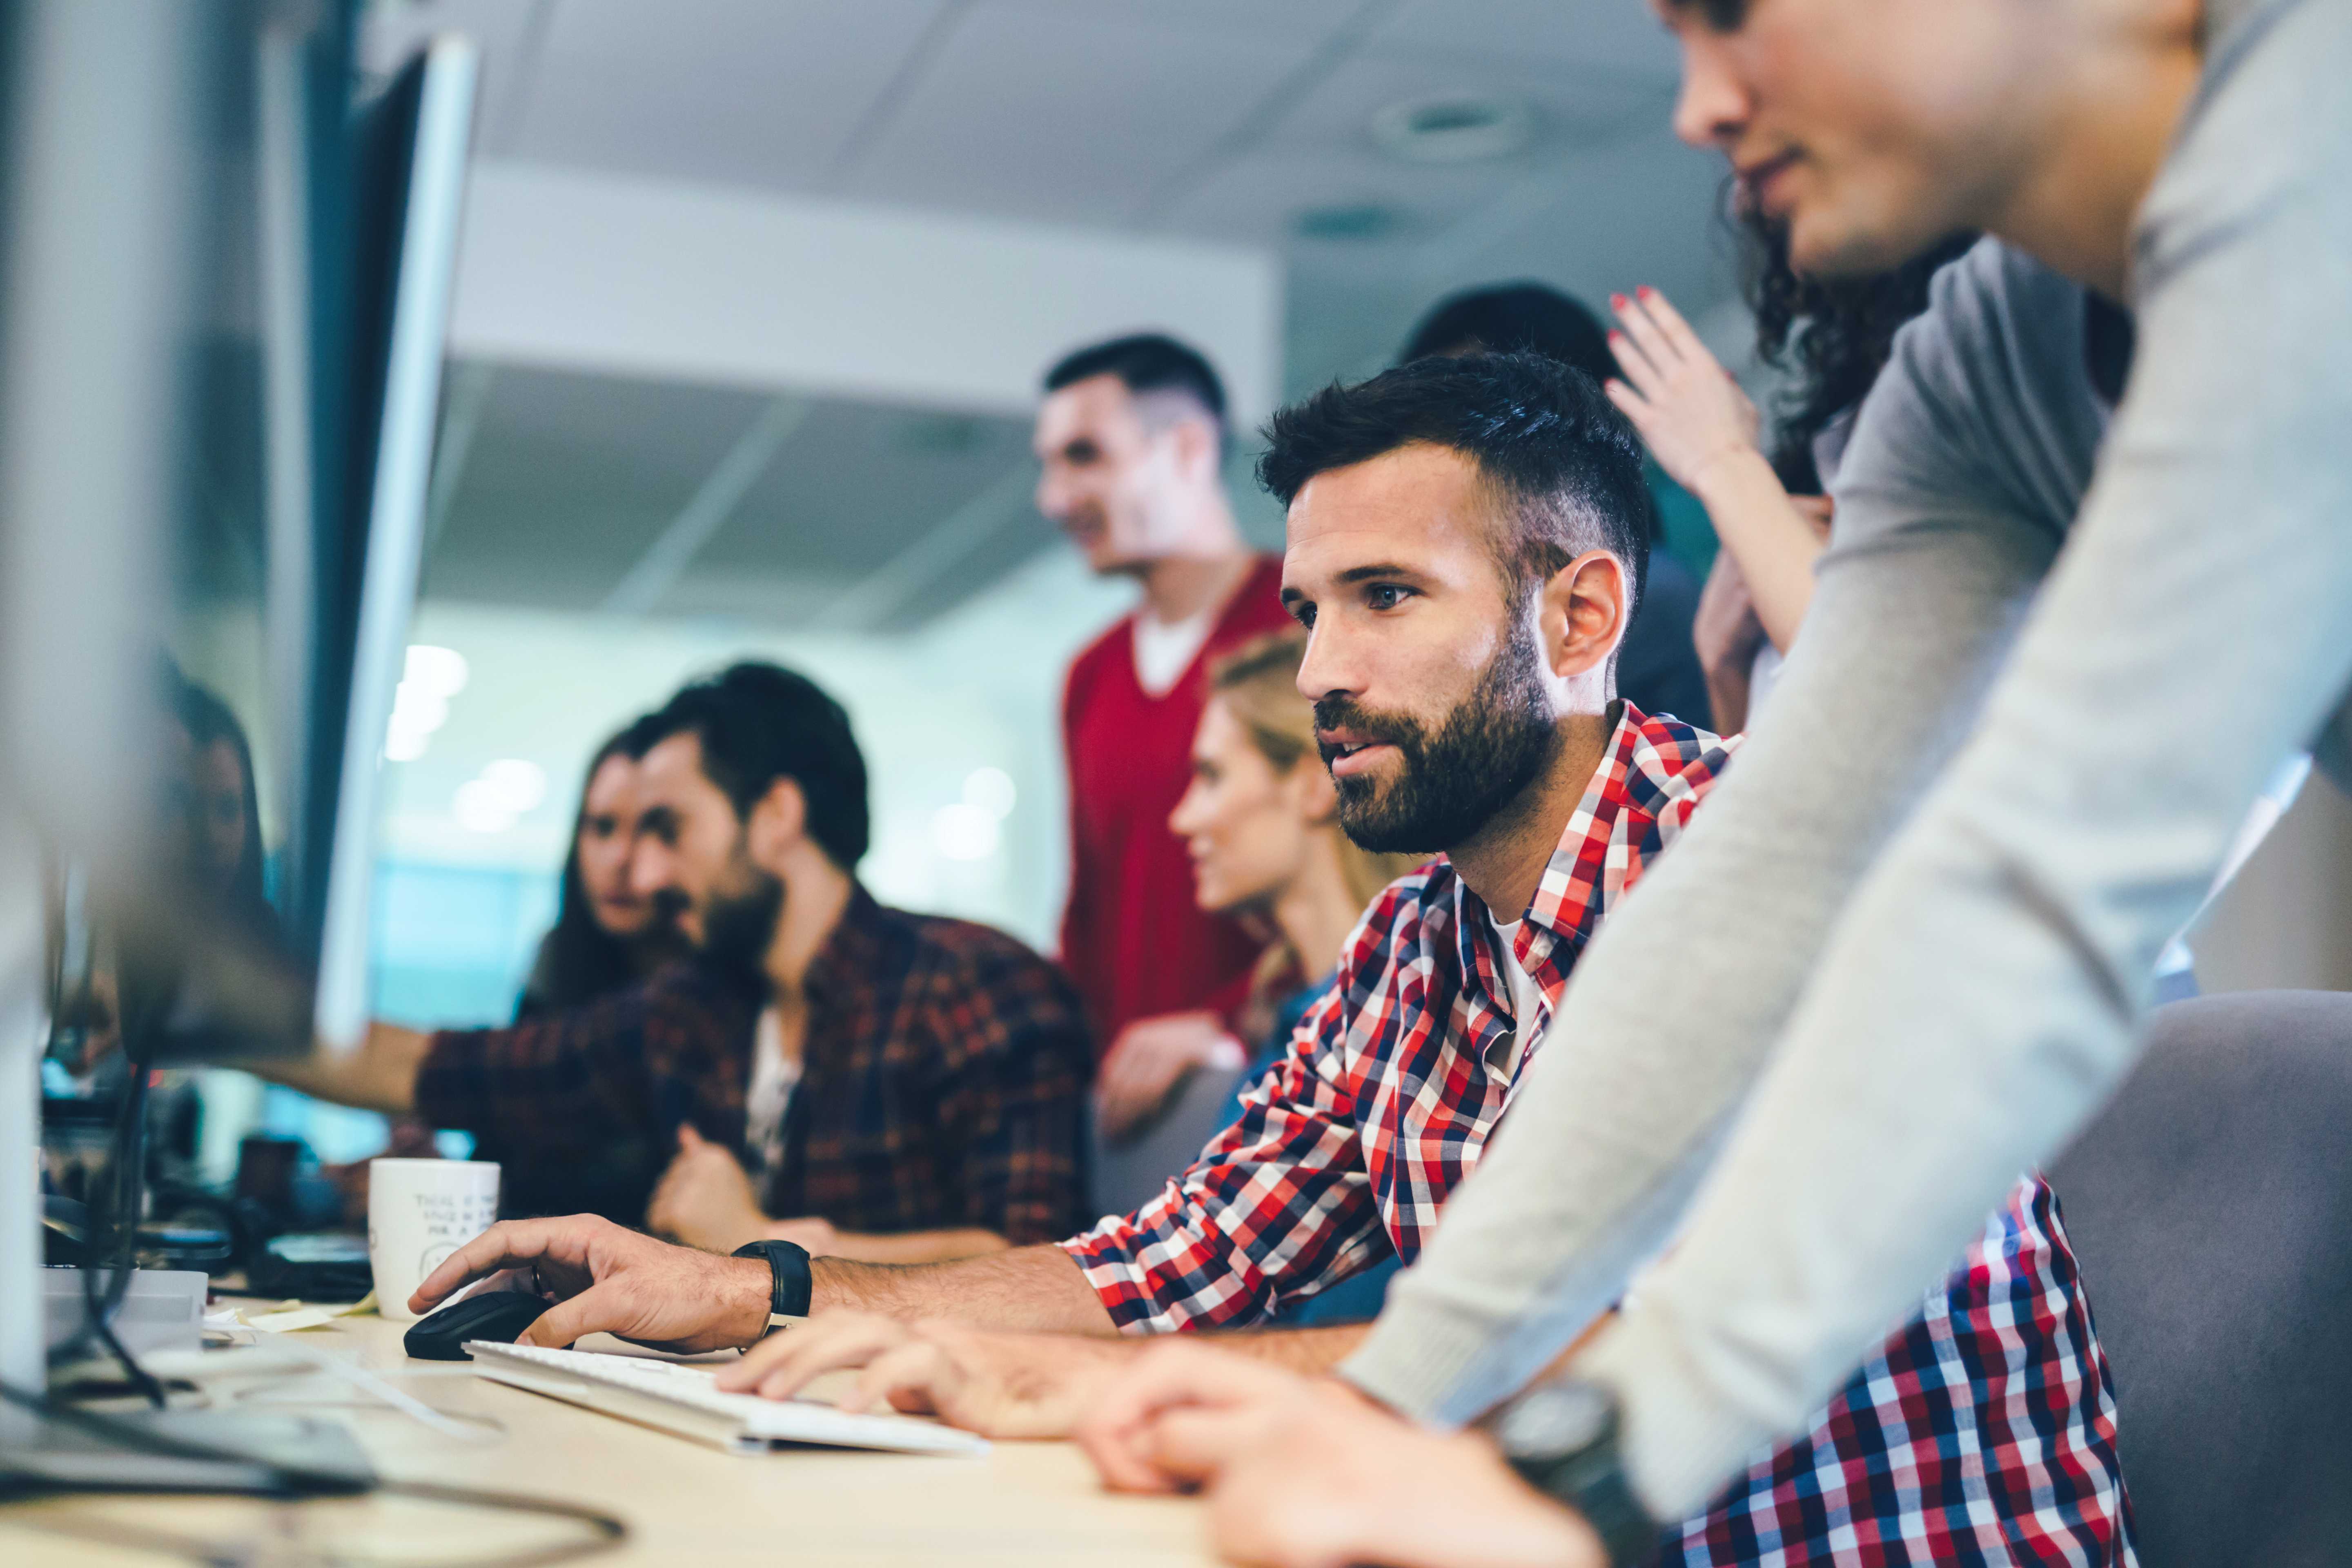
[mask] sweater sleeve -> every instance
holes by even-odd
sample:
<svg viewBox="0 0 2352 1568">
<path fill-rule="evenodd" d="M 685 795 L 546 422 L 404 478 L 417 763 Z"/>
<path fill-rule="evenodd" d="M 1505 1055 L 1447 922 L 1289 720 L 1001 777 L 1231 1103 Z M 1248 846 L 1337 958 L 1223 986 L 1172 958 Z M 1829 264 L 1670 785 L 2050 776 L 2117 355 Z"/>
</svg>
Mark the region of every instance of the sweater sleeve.
<svg viewBox="0 0 2352 1568">
<path fill-rule="evenodd" d="M 1345 1375 L 1419 1420 L 1464 1423 L 1520 1387 L 1621 1295 L 1631 1272 L 1658 1250 L 1694 1192 L 1727 1112 L 1751 1087 L 1810 968 L 1854 886 L 1964 734 L 2056 550 L 2062 525 L 2042 497 L 2001 492 L 1937 437 L 1968 403 L 1951 338 L 1995 332 L 1984 301 L 1999 289 L 2003 258 L 1981 253 L 1938 279 L 1937 309 L 1909 330 L 1847 453 L 1832 550 L 1770 709 L 1687 830 L 1603 923 L 1572 974 L 1550 1033 L 1580 1048 L 1543 1053 L 1420 1261 L 1391 1288 L 1388 1309 Z M 2081 310 L 2078 295 L 2042 276 L 2053 306 Z M 2075 433 L 2085 466 L 2096 427 Z"/>
<path fill-rule="evenodd" d="M 1967 746 L 1851 901 L 1679 1248 L 1586 1363 L 1626 1399 L 1629 1466 L 1646 1500 L 1667 1518 L 1702 1500 L 1759 1444 L 1796 1427 L 1958 1249 L 2018 1170 L 2056 1154 L 2129 1066 L 2158 950 L 2195 905 L 2264 779 L 2288 753 L 2330 731 L 2352 679 L 2352 383 L 2341 362 L 2352 328 L 2352 202 L 2341 163 L 2352 142 L 2352 7 L 2305 2 L 2268 6 L 2209 61 L 2206 98 L 2143 210 L 2134 258 L 2140 347 L 2130 386 L 2067 552 Z"/>
</svg>

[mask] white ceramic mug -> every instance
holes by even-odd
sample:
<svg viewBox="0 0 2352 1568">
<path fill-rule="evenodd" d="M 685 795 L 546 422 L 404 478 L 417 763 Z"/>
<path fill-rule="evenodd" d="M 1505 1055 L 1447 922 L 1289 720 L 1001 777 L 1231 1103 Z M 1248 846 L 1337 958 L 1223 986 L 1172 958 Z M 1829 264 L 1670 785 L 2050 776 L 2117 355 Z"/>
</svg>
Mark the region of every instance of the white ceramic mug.
<svg viewBox="0 0 2352 1568">
<path fill-rule="evenodd" d="M 369 1252 L 379 1312 L 389 1321 L 414 1321 L 418 1315 L 408 1309 L 408 1300 L 427 1275 L 456 1250 L 485 1230 L 497 1219 L 501 1167 L 497 1163 L 430 1159 L 378 1158 L 370 1162 L 369 1214 Z"/>
</svg>

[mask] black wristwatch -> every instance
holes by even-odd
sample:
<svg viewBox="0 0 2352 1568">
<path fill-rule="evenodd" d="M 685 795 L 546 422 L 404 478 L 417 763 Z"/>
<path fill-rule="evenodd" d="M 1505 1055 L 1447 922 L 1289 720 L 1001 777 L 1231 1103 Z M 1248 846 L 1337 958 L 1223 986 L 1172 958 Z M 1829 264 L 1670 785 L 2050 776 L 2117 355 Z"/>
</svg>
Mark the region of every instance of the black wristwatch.
<svg viewBox="0 0 2352 1568">
<path fill-rule="evenodd" d="M 772 1295 L 769 1324 L 770 1330 L 800 1322 L 809 1314 L 813 1290 L 810 1252 L 796 1243 L 776 1239 L 755 1241 L 735 1250 L 733 1257 L 765 1258 L 772 1271 Z"/>
<path fill-rule="evenodd" d="M 1620 1568 L 1645 1563 L 1657 1553 L 1664 1525 L 1651 1517 L 1633 1492 L 1624 1471 L 1619 1440 L 1621 1414 L 1614 1394 L 1600 1384 L 1571 1378 L 1539 1383 L 1501 1410 L 1490 1430 L 1510 1466 L 1532 1487 L 1579 1512 L 1601 1538 L 1611 1564 Z"/>
</svg>

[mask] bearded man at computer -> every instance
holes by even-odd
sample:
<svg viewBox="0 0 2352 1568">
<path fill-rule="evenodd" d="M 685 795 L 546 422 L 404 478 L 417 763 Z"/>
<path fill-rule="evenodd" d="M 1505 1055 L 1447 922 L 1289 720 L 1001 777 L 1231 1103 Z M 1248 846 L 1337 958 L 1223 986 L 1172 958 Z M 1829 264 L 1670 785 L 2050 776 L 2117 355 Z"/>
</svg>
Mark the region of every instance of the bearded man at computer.
<svg viewBox="0 0 2352 1568">
<path fill-rule="evenodd" d="M 617 1165 L 627 1191 L 604 1212 L 721 1251 L 772 1234 L 831 1255 L 903 1263 L 961 1257 L 1064 1236 L 1087 1219 L 1081 1158 L 1092 1049 L 1076 994 L 1055 967 L 1012 938 L 981 925 L 898 911 L 877 903 L 855 878 L 868 836 L 866 772 L 845 711 L 803 676 L 749 662 L 688 685 L 649 721 L 632 879 L 671 912 L 696 954 L 617 995 L 507 1027 L 423 1033 L 378 1023 L 354 1055 L 256 1068 L 322 1098 L 470 1131 L 545 1213 L 569 1183 L 587 1190 Z"/>
<path fill-rule="evenodd" d="M 557 1302 L 527 1333 L 545 1346 L 602 1329 L 689 1350 L 752 1342 L 777 1315 L 816 1314 L 719 1373 L 719 1383 L 782 1398 L 832 1366 L 866 1364 L 860 1392 L 1004 1436 L 1066 1434 L 1087 1400 L 1161 1331 L 1244 1329 L 1362 1268 L 1383 1240 L 1411 1264 L 1541 1053 L 1596 1049 L 1584 1038 L 1547 1039 L 1570 974 L 1599 924 L 1680 832 L 1730 757 L 1727 742 L 1615 700 L 1612 664 L 1640 583 L 1647 541 L 1639 447 L 1591 379 L 1532 354 L 1418 361 L 1357 387 L 1331 388 L 1277 417 L 1262 472 L 1289 510 L 1284 597 L 1311 633 L 1301 673 L 1350 837 L 1368 847 L 1445 849 L 1449 858 L 1391 885 L 1350 938 L 1333 988 L 1300 1025 L 1286 1058 L 1244 1098 L 1243 1116 L 1153 1202 L 1062 1243 L 934 1266 L 896 1268 L 781 1255 L 723 1260 L 669 1247 L 588 1218 L 501 1225 L 429 1277 L 411 1306 L 423 1310 L 473 1277 L 520 1267 Z M 1797 1439 L 1778 1447 L 1685 1526 L 1688 1562 L 1753 1563 L 1766 1542 L 1808 1531 L 1807 1501 L 1837 1491 L 1854 1527 L 1886 1540 L 1931 1539 L 1949 1509 L 1987 1510 L 2004 1526 L 2063 1535 L 2098 1562 L 2125 1531 L 2109 1378 L 2048 1186 L 2021 1179 L 1961 1262 Z M 1364 1331 L 1335 1326 L 1220 1334 L 1217 1343 L 1310 1369 L 1336 1365 Z M 1950 1489 L 1853 1482 L 1917 1469 L 1931 1451 Z"/>
</svg>

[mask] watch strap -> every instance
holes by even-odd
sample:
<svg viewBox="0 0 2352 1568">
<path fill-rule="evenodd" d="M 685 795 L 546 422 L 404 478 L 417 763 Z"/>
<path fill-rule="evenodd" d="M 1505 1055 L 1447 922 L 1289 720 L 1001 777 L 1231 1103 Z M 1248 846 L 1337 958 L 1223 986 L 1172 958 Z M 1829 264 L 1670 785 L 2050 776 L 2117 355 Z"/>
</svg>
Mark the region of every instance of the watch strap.
<svg viewBox="0 0 2352 1568">
<path fill-rule="evenodd" d="M 1643 1507 L 1622 1468 L 1613 1437 L 1592 1449 L 1549 1459 L 1512 1459 L 1513 1466 L 1526 1480 L 1547 1495 L 1573 1508 L 1599 1536 L 1612 1568 L 1635 1568 L 1657 1556 L 1664 1527 Z"/>
<path fill-rule="evenodd" d="M 738 1248 L 732 1255 L 739 1258 L 763 1258 L 769 1264 L 772 1277 L 771 1327 L 777 1326 L 778 1320 L 800 1321 L 808 1315 L 814 1290 L 809 1251 L 793 1242 L 766 1238 Z"/>
<path fill-rule="evenodd" d="M 1657 1555 L 1664 1526 L 1644 1508 L 1626 1475 L 1621 1444 L 1622 1411 L 1614 1393 L 1601 1385 L 1572 1379 L 1531 1389 L 1501 1414 L 1496 1436 L 1509 1464 L 1531 1487 L 1576 1510 L 1597 1534 L 1613 1568 L 1646 1563 Z"/>
</svg>

